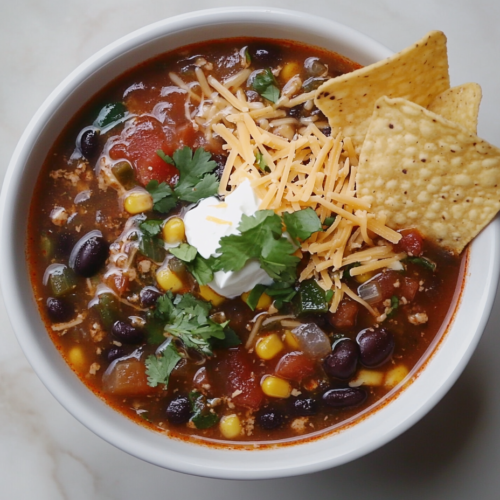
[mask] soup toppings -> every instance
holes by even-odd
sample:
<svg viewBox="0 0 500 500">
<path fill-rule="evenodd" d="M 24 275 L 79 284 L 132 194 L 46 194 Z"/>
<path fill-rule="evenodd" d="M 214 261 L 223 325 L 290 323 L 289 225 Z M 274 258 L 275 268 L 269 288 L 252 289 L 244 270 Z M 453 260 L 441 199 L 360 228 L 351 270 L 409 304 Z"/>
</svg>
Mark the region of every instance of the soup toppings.
<svg viewBox="0 0 500 500">
<path fill-rule="evenodd" d="M 45 162 L 31 208 L 28 252 L 35 292 L 55 344 L 81 379 L 115 408 L 150 427 L 182 438 L 261 443 L 299 439 L 334 428 L 372 409 L 412 376 L 427 351 L 437 342 L 458 285 L 461 262 L 458 254 L 500 208 L 497 187 L 499 151 L 475 136 L 481 89 L 473 83 L 450 90 L 445 36 L 433 31 L 417 44 L 386 60 L 364 68 L 334 53 L 286 41 L 234 39 L 189 46 L 157 58 L 120 77 L 91 101 L 66 129 Z"/>
</svg>

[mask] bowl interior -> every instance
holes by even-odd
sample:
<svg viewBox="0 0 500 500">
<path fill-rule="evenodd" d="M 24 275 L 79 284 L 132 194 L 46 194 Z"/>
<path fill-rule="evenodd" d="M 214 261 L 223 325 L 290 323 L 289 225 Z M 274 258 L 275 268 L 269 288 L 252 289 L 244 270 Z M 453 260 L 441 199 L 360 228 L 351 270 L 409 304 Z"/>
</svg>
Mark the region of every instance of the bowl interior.
<svg viewBox="0 0 500 500">
<path fill-rule="evenodd" d="M 65 363 L 46 334 L 34 301 L 25 259 L 26 225 L 30 200 L 42 161 L 67 122 L 98 90 L 125 71 L 152 57 L 185 45 L 211 39 L 247 36 L 292 39 L 333 50 L 365 65 L 391 55 L 390 51 L 367 37 L 335 22 L 294 12 L 260 8 L 241 8 L 197 12 L 162 21 L 126 36 L 96 54 L 69 75 L 47 99 L 28 126 L 15 151 L 4 182 L 1 203 L 1 232 L 5 245 L 1 247 L 2 287 L 10 317 L 22 348 L 39 377 L 59 401 L 87 427 L 114 445 L 146 461 L 181 472 L 220 478 L 269 478 L 311 472 L 341 464 L 369 452 L 401 433 L 432 407 L 457 378 L 468 360 L 483 330 L 495 293 L 498 274 L 498 244 L 500 231 L 498 221 L 489 226 L 472 245 L 465 288 L 450 330 L 427 366 L 413 383 L 389 405 L 353 426 L 328 437 L 290 447 L 253 451 L 209 448 L 167 438 L 139 426 L 108 407 L 82 384 Z"/>
</svg>

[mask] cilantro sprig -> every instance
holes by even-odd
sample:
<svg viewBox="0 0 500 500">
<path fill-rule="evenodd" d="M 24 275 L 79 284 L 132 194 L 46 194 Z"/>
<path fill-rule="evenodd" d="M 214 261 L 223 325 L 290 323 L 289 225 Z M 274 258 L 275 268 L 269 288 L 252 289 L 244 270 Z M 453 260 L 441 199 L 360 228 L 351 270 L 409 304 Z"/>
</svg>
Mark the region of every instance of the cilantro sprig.
<svg viewBox="0 0 500 500">
<path fill-rule="evenodd" d="M 188 270 L 200 285 L 205 285 L 212 281 L 214 277 L 213 271 L 210 265 L 210 261 L 202 257 L 194 247 L 186 243 L 182 243 L 180 246 L 170 249 L 170 253 L 172 254 L 180 260 L 183 261 Z"/>
<path fill-rule="evenodd" d="M 170 375 L 182 357 L 172 343 L 170 343 L 159 356 L 151 355 L 145 361 L 148 385 L 152 387 L 156 387 L 160 384 L 164 385 L 165 390 L 168 384 Z"/>
<path fill-rule="evenodd" d="M 226 330 L 229 321 L 218 323 L 209 318 L 209 314 L 212 307 L 210 303 L 202 300 L 196 299 L 192 294 L 188 293 L 174 296 L 170 291 L 158 299 L 155 314 L 157 318 L 165 323 L 164 330 L 171 335 L 179 338 L 187 348 L 192 348 L 204 355 L 208 356 L 212 355 L 213 343 L 218 340 L 223 341 L 226 337 L 226 333 L 232 337 L 232 331 Z"/>
<path fill-rule="evenodd" d="M 200 147 L 194 151 L 187 146 L 175 151 L 172 158 L 159 149 L 156 153 L 167 163 L 173 165 L 179 170 L 179 180 L 173 188 L 164 182 L 160 183 L 154 179 L 147 184 L 146 188 L 153 198 L 153 207 L 155 211 L 162 213 L 167 213 L 175 207 L 178 201 L 185 201 L 193 203 L 205 198 L 215 195 L 218 191 L 219 183 L 217 176 L 213 173 L 217 166 L 216 162 L 211 159 L 211 154 Z"/>
<path fill-rule="evenodd" d="M 149 219 L 144 221 L 139 224 L 140 235 L 139 250 L 145 257 L 149 258 L 155 262 L 162 262 L 165 256 L 164 242 L 160 236 L 161 230 L 162 220 Z"/>
<path fill-rule="evenodd" d="M 276 103 L 280 96 L 280 91 L 277 86 L 277 82 L 271 70 L 266 68 L 263 72 L 257 74 L 254 79 L 252 83 L 253 89 L 263 97 L 271 102 Z"/>
</svg>

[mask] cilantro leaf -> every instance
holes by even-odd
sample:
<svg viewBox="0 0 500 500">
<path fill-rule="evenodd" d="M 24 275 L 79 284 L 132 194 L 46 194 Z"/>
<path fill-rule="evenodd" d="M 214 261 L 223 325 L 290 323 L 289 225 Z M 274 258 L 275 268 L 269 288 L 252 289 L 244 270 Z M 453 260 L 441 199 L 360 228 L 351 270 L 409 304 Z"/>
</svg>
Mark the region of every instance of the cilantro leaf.
<svg viewBox="0 0 500 500">
<path fill-rule="evenodd" d="M 171 210 L 176 206 L 177 200 L 170 186 L 163 182 L 161 184 L 156 180 L 152 180 L 147 184 L 146 189 L 151 195 L 153 199 L 153 209 L 158 212 L 163 213 L 167 213 Z"/>
<path fill-rule="evenodd" d="M 267 239 L 262 247 L 261 266 L 273 279 L 286 282 L 294 281 L 296 276 L 296 268 L 301 259 L 293 255 L 297 248 L 284 237 L 277 240 L 273 239 Z"/>
<path fill-rule="evenodd" d="M 241 234 L 235 234 L 223 237 L 220 241 L 220 246 L 216 251 L 222 255 L 216 261 L 214 270 L 235 271 L 240 271 L 248 260 L 253 258 L 258 259 L 262 254 L 263 242 L 270 240 L 274 240 L 275 236 L 281 236 L 281 218 L 271 210 L 262 210 L 257 212 L 252 216 L 248 216 L 244 214 L 238 227 Z"/>
<path fill-rule="evenodd" d="M 360 262 L 354 262 L 354 263 L 347 265 L 343 268 L 343 276 L 351 277 L 350 270 L 356 267 L 362 266 Z"/>
<path fill-rule="evenodd" d="M 316 213 L 312 208 L 308 207 L 308 208 L 291 213 L 285 212 L 283 216 L 287 231 L 294 241 L 302 240 L 303 241 L 309 238 L 314 232 L 323 231 L 320 219 Z"/>
<path fill-rule="evenodd" d="M 172 248 L 168 251 L 173 255 L 182 261 L 188 263 L 193 261 L 198 253 L 196 248 L 186 243 L 181 243 L 178 247 Z"/>
<path fill-rule="evenodd" d="M 265 285 L 261 284 L 257 284 L 252 290 L 246 300 L 246 304 L 249 306 L 252 311 L 254 311 L 258 303 L 260 298 L 265 291 L 267 287 Z"/>
<path fill-rule="evenodd" d="M 278 100 L 280 96 L 280 90 L 274 85 L 269 85 L 264 92 L 261 93 L 261 96 L 270 101 L 274 103 L 276 103 Z"/>
<path fill-rule="evenodd" d="M 399 299 L 397 296 L 393 295 L 390 300 L 391 301 L 390 310 L 387 315 L 387 318 L 391 318 L 394 317 L 399 306 Z"/>
<path fill-rule="evenodd" d="M 159 234 L 161 230 L 161 226 L 164 222 L 162 220 L 158 220 L 150 219 L 152 220 L 147 220 L 139 224 L 139 227 L 143 233 L 147 234 L 150 236 L 155 236 Z"/>
<path fill-rule="evenodd" d="M 293 283 L 296 278 L 296 268 L 300 259 L 293 254 L 297 248 L 282 234 L 282 219 L 271 210 L 261 210 L 250 216 L 243 215 L 238 228 L 241 234 L 235 234 L 223 237 L 220 241 L 220 246 L 216 251 L 221 255 L 214 261 L 213 270 L 240 271 L 249 259 L 258 259 L 262 268 L 275 280 Z"/>
<path fill-rule="evenodd" d="M 163 241 L 156 236 L 152 236 L 147 233 L 141 233 L 139 245 L 139 250 L 141 254 L 155 262 L 159 263 L 163 261 L 165 256 L 165 251 Z"/>
<path fill-rule="evenodd" d="M 173 156 L 175 165 L 179 171 L 179 181 L 174 189 L 175 194 L 182 200 L 190 202 L 195 202 L 199 200 L 216 194 L 219 186 L 219 182 L 216 176 L 212 173 L 217 167 L 216 161 L 211 160 L 211 154 L 200 147 L 193 153 L 190 147 L 186 146 L 176 151 Z"/>
<path fill-rule="evenodd" d="M 206 429 L 211 427 L 217 423 L 219 419 L 219 416 L 208 408 L 206 401 L 206 397 L 197 391 L 192 391 L 188 396 L 193 414 L 190 420 L 198 429 Z"/>
<path fill-rule="evenodd" d="M 280 92 L 276 85 L 277 83 L 275 77 L 270 69 L 267 69 L 262 72 L 256 75 L 252 83 L 253 89 L 257 92 L 263 97 L 267 99 L 272 102 L 276 102 L 280 96 Z"/>
<path fill-rule="evenodd" d="M 224 330 L 225 335 L 224 339 L 211 338 L 210 343 L 213 349 L 225 349 L 238 346 L 242 343 L 241 339 L 238 336 L 235 331 L 230 328 L 231 327 L 226 327 Z"/>
<path fill-rule="evenodd" d="M 160 356 L 151 355 L 145 360 L 146 370 L 146 374 L 148 377 L 147 382 L 150 387 L 155 387 L 159 384 L 163 384 L 165 390 L 167 387 L 170 375 L 181 358 L 181 357 L 174 345 L 171 342 L 163 351 Z"/>
<path fill-rule="evenodd" d="M 170 249 L 170 252 L 185 263 L 186 267 L 200 285 L 205 285 L 213 280 L 214 274 L 208 260 L 203 258 L 197 251 L 196 248 L 188 244 L 183 243 L 178 247 Z"/>
<path fill-rule="evenodd" d="M 186 267 L 200 285 L 206 285 L 211 282 L 214 278 L 214 273 L 210 265 L 208 260 L 203 258 L 199 253 L 194 260 L 194 261 L 190 263 L 186 263 Z"/>
<path fill-rule="evenodd" d="M 167 163 L 175 166 L 174 162 L 170 156 L 165 154 L 161 149 L 159 150 L 157 150 L 156 153 L 161 159 Z"/>
<path fill-rule="evenodd" d="M 403 260 L 409 262 L 410 262 L 421 266 L 433 272 L 435 271 L 437 266 L 435 263 L 424 257 L 408 257 Z"/>
<path fill-rule="evenodd" d="M 329 216 L 331 217 L 326 217 L 323 223 L 323 227 L 324 226 L 327 228 L 331 226 L 335 221 L 336 220 L 336 216 Z"/>
</svg>

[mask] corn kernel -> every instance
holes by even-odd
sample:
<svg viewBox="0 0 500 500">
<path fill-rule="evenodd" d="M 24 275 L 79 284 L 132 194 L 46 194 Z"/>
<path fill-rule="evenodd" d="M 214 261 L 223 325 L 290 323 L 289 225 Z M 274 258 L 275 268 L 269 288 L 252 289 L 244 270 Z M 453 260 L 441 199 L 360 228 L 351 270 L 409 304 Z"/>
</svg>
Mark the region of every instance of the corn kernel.
<svg viewBox="0 0 500 500">
<path fill-rule="evenodd" d="M 287 346 L 291 349 L 295 350 L 299 350 L 300 349 L 300 345 L 297 339 L 293 333 L 289 330 L 285 330 L 285 342 Z"/>
<path fill-rule="evenodd" d="M 272 298 L 268 295 L 266 293 L 262 293 L 257 304 L 255 309 L 258 310 L 266 310 L 271 306 L 272 302 Z M 242 300 L 246 303 L 251 292 L 246 292 L 242 294 Z"/>
<path fill-rule="evenodd" d="M 384 376 L 383 372 L 372 370 L 360 369 L 355 378 L 350 381 L 349 386 L 353 387 L 357 387 L 362 385 L 371 386 L 378 386 L 382 385 L 383 377 Z"/>
<path fill-rule="evenodd" d="M 174 244 L 181 243 L 185 238 L 185 226 L 183 220 L 179 218 L 175 217 L 168 220 L 163 227 L 162 233 L 164 241 L 169 244 Z"/>
<path fill-rule="evenodd" d="M 389 371 L 386 375 L 384 385 L 391 388 L 399 384 L 408 374 L 408 370 L 406 366 L 402 365 L 398 365 Z"/>
<path fill-rule="evenodd" d="M 84 367 L 85 363 L 85 358 L 84 353 L 81 347 L 77 346 L 71 348 L 68 354 L 68 359 L 71 364 L 76 368 L 78 369 L 82 369 Z"/>
<path fill-rule="evenodd" d="M 176 292 L 180 291 L 183 287 L 183 283 L 177 275 L 171 270 L 167 267 L 163 267 L 158 270 L 156 274 L 156 279 L 159 285 L 162 289 L 166 291 L 171 290 L 172 292 Z"/>
<path fill-rule="evenodd" d="M 134 215 L 152 210 L 153 206 L 153 200 L 150 194 L 145 191 L 131 191 L 127 196 L 124 201 L 124 208 L 129 214 Z"/>
<path fill-rule="evenodd" d="M 358 275 L 357 274 L 354 278 L 357 282 L 361 284 L 364 283 L 373 277 L 376 274 L 373 272 L 368 272 Z"/>
<path fill-rule="evenodd" d="M 201 285 L 200 288 L 200 295 L 203 299 L 212 303 L 212 305 L 217 306 L 221 304 L 225 301 L 224 297 L 218 294 L 207 285 Z"/>
<path fill-rule="evenodd" d="M 291 393 L 292 388 L 289 382 L 283 379 L 273 376 L 266 376 L 261 383 L 261 387 L 263 391 L 267 396 L 285 399 L 289 397 Z"/>
<path fill-rule="evenodd" d="M 219 428 L 223 436 L 228 439 L 233 439 L 239 436 L 242 432 L 242 428 L 240 420 L 236 414 L 230 414 L 232 415 L 223 416 L 220 421 Z"/>
<path fill-rule="evenodd" d="M 301 70 L 301 68 L 298 63 L 294 62 L 290 62 L 286 64 L 285 65 L 282 70 L 280 76 L 286 81 L 290 80 L 294 75 L 300 74 Z"/>
<path fill-rule="evenodd" d="M 284 344 L 276 333 L 274 333 L 261 338 L 257 342 L 255 349 L 257 356 L 264 360 L 269 360 L 275 357 L 279 352 L 283 350 Z"/>
</svg>

